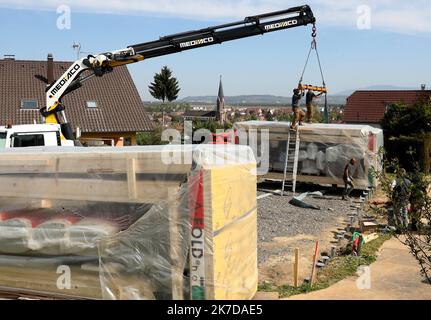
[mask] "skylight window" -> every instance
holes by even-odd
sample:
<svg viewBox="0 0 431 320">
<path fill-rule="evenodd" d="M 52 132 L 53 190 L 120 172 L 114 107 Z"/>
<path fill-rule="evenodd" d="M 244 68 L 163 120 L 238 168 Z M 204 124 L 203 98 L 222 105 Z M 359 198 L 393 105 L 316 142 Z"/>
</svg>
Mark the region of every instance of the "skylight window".
<svg viewBox="0 0 431 320">
<path fill-rule="evenodd" d="M 38 101 L 34 99 L 22 99 L 21 102 L 21 109 L 28 110 L 35 110 L 39 109 L 38 105 Z"/>
<path fill-rule="evenodd" d="M 99 107 L 97 105 L 97 102 L 95 101 L 87 101 L 87 108 L 91 108 L 91 109 Z"/>
</svg>

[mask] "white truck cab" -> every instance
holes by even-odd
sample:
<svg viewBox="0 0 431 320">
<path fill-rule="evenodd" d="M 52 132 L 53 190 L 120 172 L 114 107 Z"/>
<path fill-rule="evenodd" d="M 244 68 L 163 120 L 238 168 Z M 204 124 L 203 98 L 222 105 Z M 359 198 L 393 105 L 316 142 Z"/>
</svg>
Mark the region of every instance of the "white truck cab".
<svg viewBox="0 0 431 320">
<path fill-rule="evenodd" d="M 61 134 L 60 125 L 56 124 L 33 124 L 31 125 L 22 125 L 0 126 L 0 148 L 17 148 L 24 147 L 47 146 L 74 146 L 74 141 L 61 139 Z"/>
</svg>

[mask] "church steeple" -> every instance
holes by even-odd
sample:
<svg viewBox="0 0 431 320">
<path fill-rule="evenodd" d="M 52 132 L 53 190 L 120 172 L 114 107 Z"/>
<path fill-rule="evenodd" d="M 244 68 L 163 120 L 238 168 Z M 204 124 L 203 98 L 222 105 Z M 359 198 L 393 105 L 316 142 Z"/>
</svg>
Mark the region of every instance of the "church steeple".
<svg viewBox="0 0 431 320">
<path fill-rule="evenodd" d="M 218 92 L 217 103 L 217 121 L 219 121 L 222 123 L 226 122 L 225 121 L 224 116 L 224 103 L 225 105 L 224 99 L 224 95 L 222 81 L 222 76 L 220 76 L 219 88 Z"/>
</svg>

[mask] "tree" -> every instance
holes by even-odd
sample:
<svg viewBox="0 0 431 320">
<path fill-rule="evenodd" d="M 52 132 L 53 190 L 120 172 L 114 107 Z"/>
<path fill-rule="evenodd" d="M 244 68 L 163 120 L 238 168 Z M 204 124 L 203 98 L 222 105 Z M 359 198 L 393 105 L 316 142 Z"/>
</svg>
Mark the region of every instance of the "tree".
<svg viewBox="0 0 431 320">
<path fill-rule="evenodd" d="M 400 166 L 399 162 L 395 160 L 391 161 L 385 160 L 383 163 L 383 169 L 372 168 L 373 175 L 378 178 L 383 192 L 387 195 L 388 199 L 392 199 L 393 194 L 392 183 L 394 176 L 388 173 L 389 171 L 394 172 L 401 178 L 408 178 L 412 183 L 410 190 L 410 198 L 411 210 L 410 214 L 411 222 L 411 229 L 401 226 L 395 222 L 397 228 L 403 234 L 395 236 L 404 244 L 409 247 L 412 254 L 416 259 L 420 266 L 421 270 L 421 274 L 423 274 L 431 285 L 431 198 L 428 193 L 429 180 L 427 174 L 421 172 L 418 164 L 415 164 L 415 168 L 412 172 L 408 173 Z M 381 158 L 384 159 L 384 153 L 380 153 Z"/>
<path fill-rule="evenodd" d="M 140 145 L 163 145 L 168 143 L 169 142 L 162 141 L 161 138 L 163 130 L 163 127 L 159 126 L 158 126 L 151 132 L 142 132 L 138 133 L 137 138 L 137 144 Z"/>
<path fill-rule="evenodd" d="M 253 113 L 251 114 L 247 114 L 245 117 L 245 121 L 253 121 L 258 120 L 256 115 Z"/>
<path fill-rule="evenodd" d="M 223 124 L 220 124 L 219 122 L 211 120 L 212 121 L 200 121 L 198 120 L 193 122 L 193 130 L 195 131 L 201 129 L 206 129 L 212 132 L 212 133 L 216 133 L 218 129 L 219 130 L 228 130 L 232 128 L 232 124 L 227 123 Z"/>
<path fill-rule="evenodd" d="M 384 130 L 386 155 L 389 159 L 398 159 L 402 167 L 410 171 L 414 169 L 412 164 L 418 161 L 425 172 L 429 172 L 431 165 L 429 151 L 431 144 L 431 100 L 423 100 L 414 105 L 396 104 L 389 106 L 381 122 L 382 129 Z"/>
<path fill-rule="evenodd" d="M 330 122 L 338 122 L 342 121 L 343 116 L 342 109 L 340 106 L 334 106 L 331 108 L 329 108 L 329 118 Z"/>
<path fill-rule="evenodd" d="M 158 100 L 162 100 L 163 102 L 168 101 L 170 102 L 175 100 L 178 98 L 178 94 L 180 90 L 177 79 L 172 76 L 172 72 L 166 65 L 161 69 L 160 73 L 156 73 L 154 76 L 154 80 L 149 86 L 149 92 L 154 98 Z"/>
<path fill-rule="evenodd" d="M 414 105 L 396 104 L 390 105 L 381 122 L 382 129 L 384 130 L 386 135 L 398 137 L 404 135 L 409 136 L 422 134 L 431 132 L 431 100 L 420 102 Z"/>
<path fill-rule="evenodd" d="M 265 115 L 266 120 L 269 121 L 273 121 L 274 119 L 273 115 L 271 111 L 272 110 L 268 110 Z"/>
<path fill-rule="evenodd" d="M 282 122 L 292 122 L 293 119 L 293 115 L 289 113 L 283 113 L 276 116 L 276 120 Z"/>
</svg>

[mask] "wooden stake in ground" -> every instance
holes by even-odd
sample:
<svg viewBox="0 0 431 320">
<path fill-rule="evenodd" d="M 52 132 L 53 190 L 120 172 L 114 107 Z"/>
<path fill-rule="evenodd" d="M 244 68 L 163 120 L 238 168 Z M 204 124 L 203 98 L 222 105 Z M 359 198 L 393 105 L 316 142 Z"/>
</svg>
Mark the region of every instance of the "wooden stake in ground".
<svg viewBox="0 0 431 320">
<path fill-rule="evenodd" d="M 294 287 L 298 287 L 299 281 L 298 282 L 299 265 L 299 248 L 295 248 L 295 253 L 294 268 L 293 272 L 294 276 Z"/>
<path fill-rule="evenodd" d="M 314 252 L 313 261 L 312 270 L 310 280 L 310 285 L 313 285 L 315 281 L 316 267 L 318 257 L 318 253 L 319 243 L 317 240 L 315 243 L 315 248 Z"/>
</svg>

